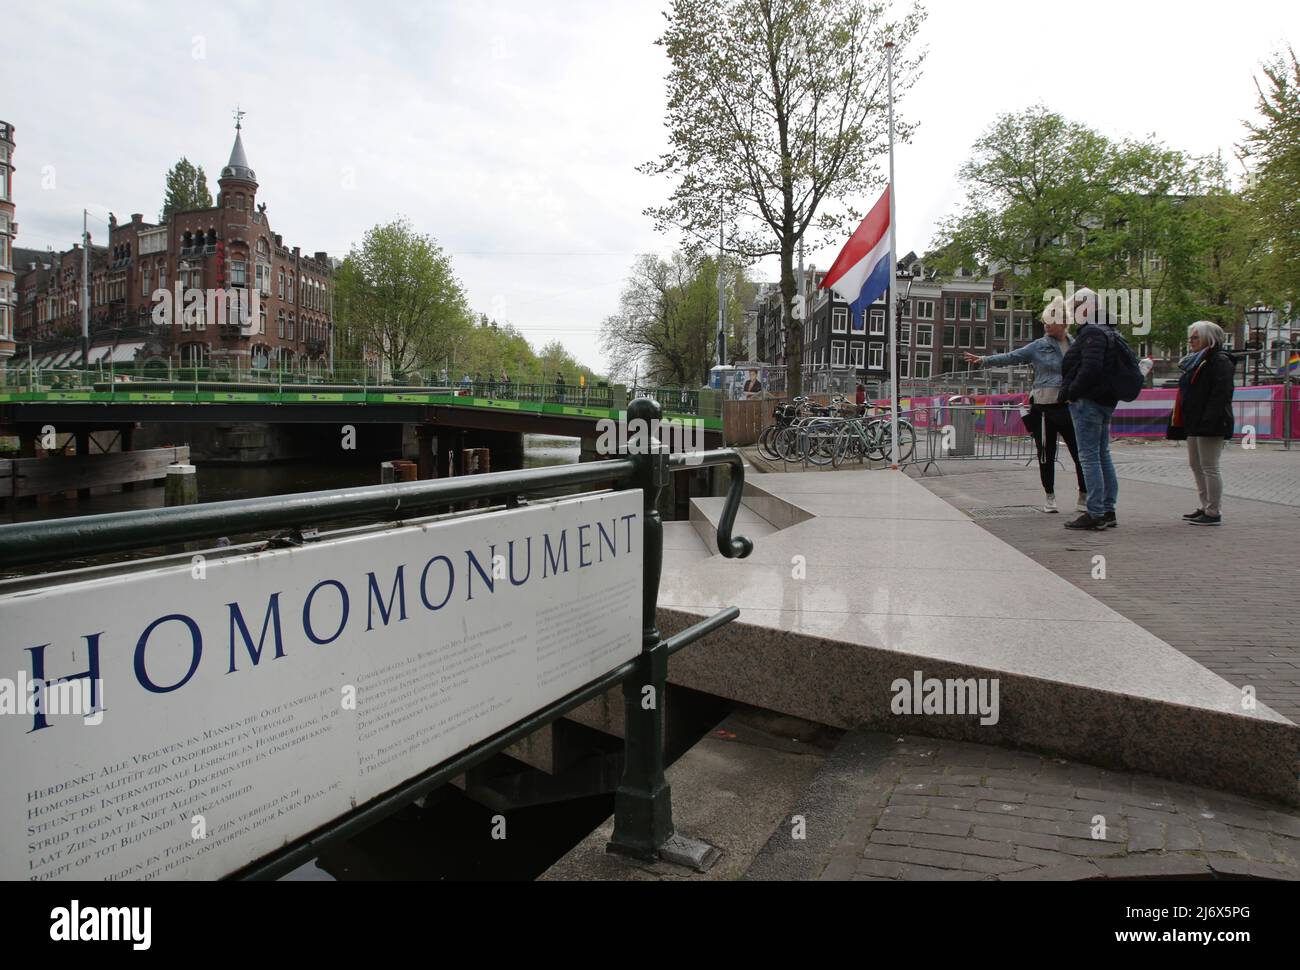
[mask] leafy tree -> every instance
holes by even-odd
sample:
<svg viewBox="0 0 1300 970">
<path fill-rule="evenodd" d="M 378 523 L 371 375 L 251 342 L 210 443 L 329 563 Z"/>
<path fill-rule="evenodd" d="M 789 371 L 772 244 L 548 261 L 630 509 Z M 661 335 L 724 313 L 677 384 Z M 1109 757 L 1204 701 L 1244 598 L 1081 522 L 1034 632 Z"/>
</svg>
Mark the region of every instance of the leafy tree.
<svg viewBox="0 0 1300 970">
<path fill-rule="evenodd" d="M 1300 193 L 1296 190 L 1300 183 L 1300 64 L 1293 49 L 1289 48 L 1285 55 L 1279 55 L 1263 67 L 1263 82 L 1257 80 L 1257 107 L 1262 120 L 1246 124 L 1249 133 L 1242 150 L 1243 159 L 1253 165 L 1253 178 L 1247 197 L 1266 242 L 1267 254 L 1263 257 L 1273 292 L 1268 301 L 1277 306 L 1300 304 Z"/>
<path fill-rule="evenodd" d="M 442 367 L 448 348 L 455 346 L 472 327 L 463 289 L 455 277 L 450 260 L 430 236 L 417 233 L 406 219 L 400 218 L 368 230 L 360 246 L 354 246 L 337 274 L 335 292 L 336 317 L 350 344 L 360 344 L 379 353 L 394 376 L 422 367 Z"/>
<path fill-rule="evenodd" d="M 671 146 L 660 158 L 641 167 L 643 173 L 670 176 L 676 184 L 666 205 L 648 210 L 660 230 L 675 226 L 693 245 L 712 244 L 725 220 L 726 250 L 748 262 L 766 256 L 779 255 L 787 340 L 788 388 L 799 394 L 803 338 L 800 324 L 788 314 L 795 295 L 794 252 L 810 225 L 820 236 L 814 247 L 841 240 L 861 215 L 844 201 L 880 187 L 878 161 L 887 149 L 886 40 L 894 41 L 895 97 L 905 93 L 918 76 L 922 55 L 910 53 L 925 12 L 917 4 L 900 22 L 888 23 L 885 5 L 856 0 L 673 0 L 660 43 L 669 55 L 667 127 Z M 897 137 L 906 141 L 913 126 L 897 122 Z"/>
<path fill-rule="evenodd" d="M 637 372 L 649 381 L 669 386 L 692 387 L 706 384 L 716 357 L 718 259 L 679 252 L 667 260 L 648 254 L 637 258 L 624 287 L 618 312 L 604 320 L 601 330 L 602 348 L 611 361 L 611 372 L 622 379 L 631 379 Z M 724 268 L 724 277 L 729 278 L 726 321 L 731 332 L 730 350 L 738 350 L 733 338 L 742 322 L 747 298 L 752 299 L 752 289 L 738 267 Z"/>
<path fill-rule="evenodd" d="M 1083 281 L 1088 261 L 1084 252 L 1088 237 L 1118 186 L 1112 147 L 1103 136 L 1039 105 L 1018 114 L 1002 114 L 974 144 L 971 157 L 958 170 L 967 195 L 961 214 L 941 224 L 936 265 L 941 272 L 990 265 L 1013 274 L 1016 290 L 1037 293 L 1070 280 Z"/>
<path fill-rule="evenodd" d="M 159 218 L 159 222 L 165 222 L 175 213 L 213 207 L 213 203 L 203 168 L 193 165 L 183 156 L 166 175 L 164 203 Z"/>
<path fill-rule="evenodd" d="M 1206 317 L 1234 330 L 1250 288 L 1257 246 L 1246 229 L 1241 198 L 1232 192 L 1220 158 L 1196 158 L 1167 147 L 1156 139 L 1113 141 L 1040 105 L 1017 114 L 1002 114 L 975 143 L 971 157 L 959 170 L 967 195 L 962 212 L 942 224 L 931 265 L 948 274 L 959 266 L 1002 271 L 1005 285 L 1023 295 L 1028 307 L 1048 290 L 1068 284 L 1141 293 L 1152 331 L 1144 338 L 1171 351 L 1183 346 L 1187 324 Z"/>
</svg>

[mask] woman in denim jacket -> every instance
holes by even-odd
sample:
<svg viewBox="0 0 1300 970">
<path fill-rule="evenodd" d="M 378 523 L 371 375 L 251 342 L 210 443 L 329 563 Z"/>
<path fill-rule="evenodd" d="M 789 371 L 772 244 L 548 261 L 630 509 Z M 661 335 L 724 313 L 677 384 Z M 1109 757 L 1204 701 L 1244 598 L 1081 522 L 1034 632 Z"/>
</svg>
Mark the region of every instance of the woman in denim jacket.
<svg viewBox="0 0 1300 970">
<path fill-rule="evenodd" d="M 1061 364 L 1071 341 L 1067 334 L 1068 314 L 1063 300 L 1058 297 L 1041 314 L 1046 335 L 1022 347 L 1005 354 L 982 356 L 966 353 L 966 361 L 979 366 L 1000 366 L 1010 364 L 1033 364 L 1034 377 L 1030 398 L 1030 408 L 1023 420 L 1035 443 L 1038 458 L 1040 478 L 1047 497 L 1041 511 L 1052 513 L 1059 512 L 1054 493 L 1054 475 L 1058 435 L 1064 440 L 1074 462 L 1078 487 L 1077 511 L 1086 510 L 1086 489 L 1079 459 L 1076 439 L 1068 405 L 1060 400 L 1062 388 Z"/>
</svg>

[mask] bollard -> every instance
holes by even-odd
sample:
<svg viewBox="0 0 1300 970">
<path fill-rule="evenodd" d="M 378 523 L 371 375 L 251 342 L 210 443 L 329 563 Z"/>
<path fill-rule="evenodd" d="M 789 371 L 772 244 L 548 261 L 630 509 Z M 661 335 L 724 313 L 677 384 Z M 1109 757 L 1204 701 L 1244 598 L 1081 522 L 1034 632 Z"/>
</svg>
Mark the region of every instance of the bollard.
<svg viewBox="0 0 1300 970">
<path fill-rule="evenodd" d="M 165 506 L 172 506 L 194 504 L 198 503 L 198 495 L 196 467 L 191 464 L 173 464 L 168 466 L 165 488 Z"/>
</svg>

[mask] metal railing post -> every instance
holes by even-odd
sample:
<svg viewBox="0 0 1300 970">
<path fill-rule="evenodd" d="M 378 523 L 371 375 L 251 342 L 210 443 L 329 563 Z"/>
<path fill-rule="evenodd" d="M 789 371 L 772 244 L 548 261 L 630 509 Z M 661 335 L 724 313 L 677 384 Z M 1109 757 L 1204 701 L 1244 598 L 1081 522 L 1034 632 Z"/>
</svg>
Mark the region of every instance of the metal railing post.
<svg viewBox="0 0 1300 970">
<path fill-rule="evenodd" d="M 614 832 L 606 850 L 652 862 L 673 833 L 670 788 L 664 775 L 663 726 L 668 652 L 657 627 L 656 610 L 662 565 L 663 529 L 657 506 L 659 492 L 668 483 L 668 450 L 651 434 L 641 440 L 649 440 L 649 453 L 632 456 L 638 467 L 632 482 L 643 489 L 643 611 L 642 652 L 637 660 L 638 672 L 623 682 L 625 725 L 625 751 L 623 775 L 616 792 Z M 649 422 L 661 418 L 662 410 L 656 401 L 640 398 L 628 406 L 628 420 Z"/>
</svg>

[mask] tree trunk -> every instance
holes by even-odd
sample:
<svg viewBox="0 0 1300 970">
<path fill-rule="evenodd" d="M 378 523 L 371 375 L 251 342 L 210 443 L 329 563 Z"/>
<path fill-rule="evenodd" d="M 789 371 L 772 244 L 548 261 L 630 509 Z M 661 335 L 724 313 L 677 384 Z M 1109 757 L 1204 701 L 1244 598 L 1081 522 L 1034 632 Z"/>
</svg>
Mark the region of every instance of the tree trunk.
<svg viewBox="0 0 1300 970">
<path fill-rule="evenodd" d="M 781 255 L 781 290 L 783 302 L 781 316 L 785 328 L 786 382 L 786 395 L 788 399 L 802 394 L 802 359 L 803 343 L 802 322 L 793 318 L 792 309 L 797 292 L 797 285 L 794 273 L 794 240 L 788 236 L 782 240 Z"/>
</svg>

